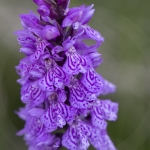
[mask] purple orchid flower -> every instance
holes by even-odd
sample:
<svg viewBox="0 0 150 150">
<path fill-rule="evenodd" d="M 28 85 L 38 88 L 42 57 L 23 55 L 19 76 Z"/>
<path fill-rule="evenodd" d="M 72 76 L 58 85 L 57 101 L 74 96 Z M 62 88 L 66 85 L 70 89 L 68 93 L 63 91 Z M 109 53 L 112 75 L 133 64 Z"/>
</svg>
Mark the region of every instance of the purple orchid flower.
<svg viewBox="0 0 150 150">
<path fill-rule="evenodd" d="M 16 32 L 18 43 L 22 46 L 19 51 L 25 53 L 25 58 L 22 59 L 16 69 L 21 78 L 17 80 L 21 85 L 21 99 L 25 106 L 24 108 L 20 108 L 17 113 L 19 117 L 25 121 L 25 125 L 23 129 L 16 134 L 19 135 L 23 135 L 29 150 L 58 150 L 62 146 L 63 146 L 70 150 L 87 150 L 91 143 L 97 150 L 116 150 L 107 133 L 107 120 L 114 121 L 117 119 L 118 108 L 118 104 L 109 100 L 100 100 L 96 97 L 100 95 L 104 95 L 115 92 L 116 86 L 112 83 L 108 81 L 96 72 L 95 68 L 101 64 L 103 60 L 101 54 L 98 53 L 98 48 L 104 41 L 104 39 L 100 33 L 92 28 L 87 24 L 94 13 L 95 9 L 92 9 L 94 5 L 87 6 L 83 5 L 79 7 L 69 8 L 70 0 L 33 0 L 38 6 L 37 12 L 39 13 L 39 17 L 30 11 L 29 14 L 20 15 L 22 25 L 24 29 Z M 95 41 L 95 44 L 89 46 L 83 42 L 88 39 Z"/>
</svg>

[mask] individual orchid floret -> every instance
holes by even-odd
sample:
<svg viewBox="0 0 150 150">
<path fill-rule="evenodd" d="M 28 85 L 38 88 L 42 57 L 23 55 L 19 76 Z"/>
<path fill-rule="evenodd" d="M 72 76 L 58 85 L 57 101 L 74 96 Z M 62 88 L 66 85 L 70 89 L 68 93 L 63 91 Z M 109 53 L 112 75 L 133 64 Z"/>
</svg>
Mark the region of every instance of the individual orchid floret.
<svg viewBox="0 0 150 150">
<path fill-rule="evenodd" d="M 46 63 L 47 67 L 46 65 L 47 69 L 47 72 L 45 76 L 38 81 L 40 87 L 45 91 L 47 88 L 50 92 L 50 89 L 48 88 L 51 88 L 54 84 L 54 86 L 59 88 L 63 88 L 64 86 L 67 82 L 69 78 L 67 77 L 70 76 L 65 74 L 65 73 L 60 66 L 57 65 L 56 62 L 51 59 L 47 59 L 46 61 L 47 65 Z"/>
<path fill-rule="evenodd" d="M 99 46 L 104 42 L 103 36 L 97 31 L 93 29 L 87 24 L 95 12 L 94 5 L 87 6 L 83 5 L 78 7 L 70 8 L 69 7 L 70 0 L 33 0 L 38 6 L 37 11 L 39 15 L 34 14 L 31 10 L 28 14 L 20 15 L 21 22 L 24 29 L 15 32 L 18 42 L 21 46 L 20 51 L 25 54 L 25 58 L 22 59 L 16 67 L 17 72 L 20 77 L 17 81 L 21 86 L 21 101 L 25 104 L 25 108 L 21 108 L 16 113 L 19 117 L 25 121 L 25 125 L 23 129 L 16 134 L 20 136 L 24 136 L 28 150 L 59 150 L 63 146 L 70 150 L 87 150 L 91 144 L 98 150 L 116 150 L 108 135 L 106 130 L 108 125 L 107 121 L 115 121 L 117 118 L 118 108 L 118 104 L 109 100 L 100 100 L 96 97 L 115 92 L 116 86 L 105 79 L 99 74 L 95 70 L 103 61 L 102 55 L 98 51 Z M 95 43 L 91 45 L 86 44 L 86 40 L 91 40 Z"/>
<path fill-rule="evenodd" d="M 28 46 L 26 45 L 31 46 L 34 44 L 35 44 L 36 40 L 36 39 L 32 34 L 25 30 L 20 30 L 14 33 L 19 37 L 17 39 L 19 44 L 23 46 Z"/>
<path fill-rule="evenodd" d="M 31 11 L 30 10 L 30 14 L 26 14 L 20 15 L 21 21 L 22 24 L 25 29 L 27 29 L 31 27 L 32 28 L 42 28 L 42 24 L 41 26 L 40 21 L 38 17 Z"/>
<path fill-rule="evenodd" d="M 89 140 L 90 135 L 91 137 L 90 127 L 91 126 L 89 126 L 83 122 L 79 120 L 75 121 L 77 122 L 74 122 L 64 134 L 62 138 L 62 145 L 66 147 L 69 150 L 87 150 L 90 145 Z"/>
<path fill-rule="evenodd" d="M 43 103 L 46 97 L 46 93 L 43 91 L 42 90 L 38 85 L 39 84 L 35 81 L 36 82 L 27 83 L 22 86 L 21 93 L 22 96 L 21 97 L 22 102 L 26 104 L 30 102 L 30 104 L 31 102 L 33 106 L 36 106 L 42 103 L 42 101 Z"/>
<path fill-rule="evenodd" d="M 106 120 L 113 121 L 115 121 L 117 118 L 118 108 L 118 104 L 110 101 L 111 100 L 96 100 L 98 101 L 94 102 L 93 108 L 91 112 L 91 119 L 93 126 L 99 127 L 101 129 L 105 129 L 107 128 L 107 124 Z"/>
<path fill-rule="evenodd" d="M 28 116 L 26 119 L 26 124 L 24 128 L 25 129 L 23 129 L 16 134 L 20 136 L 23 135 L 24 135 L 24 139 L 26 140 L 27 145 L 29 145 L 29 150 L 32 148 L 32 149 L 39 150 L 41 147 L 44 150 L 46 150 L 46 148 L 55 148 L 57 149 L 59 147 L 60 143 L 60 139 L 56 137 L 55 136 L 48 133 L 45 133 L 46 128 L 44 126 L 41 122 L 40 119 L 39 119 L 35 117 L 29 116 L 29 113 Z"/>
<path fill-rule="evenodd" d="M 49 132 L 55 131 L 58 127 L 62 128 L 64 128 L 62 127 L 66 125 L 66 123 L 70 124 L 73 121 L 76 114 L 76 109 L 63 103 L 59 102 L 52 102 L 49 107 L 47 111 L 41 116 L 41 120 L 42 122 L 47 128 Z"/>
<path fill-rule="evenodd" d="M 61 140 L 59 139 L 61 138 L 58 138 L 53 135 L 47 134 L 46 134 L 42 135 L 42 136 L 38 138 L 37 143 L 39 144 L 35 144 L 31 143 L 29 146 L 29 150 L 57 150 L 59 148 Z"/>
<path fill-rule="evenodd" d="M 50 132 L 55 131 L 58 127 L 63 128 L 64 124 L 65 126 L 67 121 L 68 125 L 69 124 L 73 122 L 75 116 L 77 111 L 78 110 L 73 107 L 69 106 L 64 103 L 63 102 L 65 101 L 59 96 L 63 96 L 62 93 L 63 92 L 59 92 L 57 96 L 56 93 L 53 94 L 48 97 L 47 106 L 47 110 L 39 108 L 34 108 L 29 111 L 29 113 L 30 115 L 35 117 L 38 116 L 43 124 L 47 129 Z M 64 101 L 62 102 L 60 101 Z"/>
<path fill-rule="evenodd" d="M 91 133 L 92 131 L 92 135 L 89 140 L 90 140 L 90 142 L 93 146 L 95 149 L 100 150 L 117 150 L 112 142 L 109 137 L 106 130 L 103 129 L 102 131 L 100 128 L 96 128 L 92 126 L 93 127 Z"/>
<path fill-rule="evenodd" d="M 88 62 L 85 60 L 87 59 L 77 53 L 74 47 L 70 47 L 72 48 L 69 48 L 67 52 L 65 53 L 67 57 L 67 59 L 63 67 L 63 70 L 70 75 L 75 75 L 79 73 L 80 72 L 85 73 L 86 71 L 87 66 L 88 68 Z"/>
<path fill-rule="evenodd" d="M 90 92 L 89 91 L 82 83 L 75 78 L 72 77 L 70 81 L 70 86 L 69 84 L 70 92 L 70 96 L 69 101 L 71 105 L 72 106 L 76 108 L 85 109 L 86 107 L 86 109 L 90 107 L 91 106 L 90 104 L 96 99 L 96 95 Z"/>
<path fill-rule="evenodd" d="M 88 68 L 87 72 L 82 75 L 81 82 L 88 90 L 90 92 L 94 94 L 99 95 L 103 92 L 104 85 L 103 81 L 104 82 L 102 77 L 97 73 L 96 72 L 93 68 L 89 69 Z"/>
<path fill-rule="evenodd" d="M 63 21 L 62 26 L 65 27 L 69 26 L 73 24 L 74 28 L 75 29 L 79 29 L 77 28 L 81 25 L 79 24 L 83 25 L 89 22 L 89 21 L 94 13 L 95 10 L 91 8 L 95 5 L 91 4 L 93 5 L 86 7 L 83 5 L 79 7 L 75 7 L 70 9 L 66 15 L 66 17 Z"/>
</svg>

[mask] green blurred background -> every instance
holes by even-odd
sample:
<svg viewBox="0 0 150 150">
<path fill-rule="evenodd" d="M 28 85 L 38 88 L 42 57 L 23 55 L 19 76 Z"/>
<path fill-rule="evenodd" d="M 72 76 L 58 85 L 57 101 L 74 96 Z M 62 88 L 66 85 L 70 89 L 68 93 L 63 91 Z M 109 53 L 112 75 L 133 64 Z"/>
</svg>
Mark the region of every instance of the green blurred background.
<svg viewBox="0 0 150 150">
<path fill-rule="evenodd" d="M 90 23 L 91 26 L 99 31 L 105 37 L 105 42 L 98 51 L 103 55 L 104 60 L 103 64 L 98 68 L 98 72 L 102 74 L 107 79 L 111 81 L 117 85 L 117 92 L 106 97 L 119 103 L 119 109 L 118 120 L 115 122 L 110 122 L 108 128 L 108 132 L 112 140 L 115 144 L 118 150 L 150 150 L 150 104 L 149 106 L 150 98 L 150 44 L 150 0 L 76 0 L 71 0 L 71 6 L 78 6 L 84 3 L 88 5 L 94 2 L 96 11 L 94 16 Z M 27 150 L 21 137 L 15 136 L 15 133 L 22 128 L 24 123 L 14 114 L 14 111 L 18 109 L 18 107 L 23 106 L 20 101 L 20 87 L 16 82 L 18 77 L 14 68 L 23 56 L 19 51 L 19 46 L 17 43 L 16 38 L 13 34 L 13 32 L 21 28 L 19 17 L 19 14 L 23 13 L 27 13 L 28 10 L 32 10 L 36 13 L 36 5 L 30 0 L 0 0 L 0 150 Z"/>
</svg>

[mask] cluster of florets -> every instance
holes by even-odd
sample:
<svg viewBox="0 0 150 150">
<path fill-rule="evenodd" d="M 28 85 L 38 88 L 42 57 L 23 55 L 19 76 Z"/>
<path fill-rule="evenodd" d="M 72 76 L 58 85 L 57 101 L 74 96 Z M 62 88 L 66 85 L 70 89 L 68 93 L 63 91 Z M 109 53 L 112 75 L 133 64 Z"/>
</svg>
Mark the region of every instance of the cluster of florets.
<svg viewBox="0 0 150 150">
<path fill-rule="evenodd" d="M 69 0 L 33 0 L 39 7 L 37 11 L 41 15 L 38 17 L 32 12 L 20 16 L 24 30 L 20 30 L 14 33 L 18 36 L 18 43 L 22 45 L 21 52 L 25 53 L 26 57 L 20 61 L 20 63 L 16 68 L 18 73 L 21 77 L 18 81 L 21 85 L 21 99 L 25 106 L 16 113 L 26 122 L 24 129 L 17 133 L 19 135 L 23 135 L 27 145 L 29 146 L 29 150 L 56 150 L 63 146 L 70 150 L 87 150 L 91 143 L 97 150 L 114 150 L 116 149 L 107 134 L 107 124 L 106 120 L 113 121 L 117 119 L 118 104 L 110 101 L 111 100 L 100 100 L 96 97 L 100 95 L 115 92 L 116 86 L 106 80 L 95 71 L 95 68 L 101 64 L 102 60 L 101 55 L 97 51 L 98 47 L 104 42 L 104 38 L 96 31 L 89 26 L 87 24 L 94 12 L 93 5 L 89 6 L 83 5 L 79 7 L 69 8 Z M 95 44 L 91 45 L 85 44 L 85 40 L 90 40 L 95 40 Z"/>
</svg>

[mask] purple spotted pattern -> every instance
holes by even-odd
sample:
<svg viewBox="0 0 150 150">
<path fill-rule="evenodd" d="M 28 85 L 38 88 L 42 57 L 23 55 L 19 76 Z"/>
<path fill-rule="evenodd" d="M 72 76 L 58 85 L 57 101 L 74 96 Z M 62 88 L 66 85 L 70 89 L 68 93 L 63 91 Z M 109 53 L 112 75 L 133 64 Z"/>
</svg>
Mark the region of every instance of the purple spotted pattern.
<svg viewBox="0 0 150 150">
<path fill-rule="evenodd" d="M 31 11 L 27 14 L 20 15 L 21 22 L 23 29 L 15 32 L 18 41 L 21 46 L 20 51 L 25 54 L 25 58 L 22 59 L 16 69 L 20 77 L 17 81 L 21 86 L 21 101 L 25 104 L 25 108 L 21 108 L 16 113 L 19 117 L 25 121 L 25 125 L 23 129 L 16 134 L 22 137 L 23 135 L 29 150 L 57 150 L 64 146 L 69 150 L 87 150 L 91 144 L 96 150 L 116 150 L 107 133 L 107 121 L 115 121 L 117 118 L 118 104 L 109 100 L 101 100 L 96 97 L 115 92 L 116 86 L 105 79 L 94 70 L 103 62 L 102 55 L 98 53 L 98 49 L 104 41 L 104 39 L 99 32 L 93 29 L 87 24 L 94 13 L 93 4 L 89 6 L 82 5 L 78 7 L 70 8 L 69 7 L 70 0 L 33 0 L 38 6 L 38 16 Z M 84 40 L 92 40 L 96 44 L 90 45 L 85 44 Z"/>
</svg>

